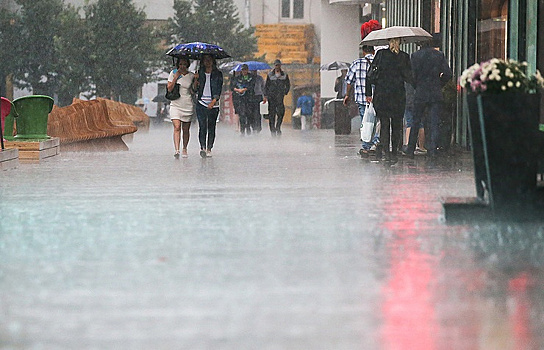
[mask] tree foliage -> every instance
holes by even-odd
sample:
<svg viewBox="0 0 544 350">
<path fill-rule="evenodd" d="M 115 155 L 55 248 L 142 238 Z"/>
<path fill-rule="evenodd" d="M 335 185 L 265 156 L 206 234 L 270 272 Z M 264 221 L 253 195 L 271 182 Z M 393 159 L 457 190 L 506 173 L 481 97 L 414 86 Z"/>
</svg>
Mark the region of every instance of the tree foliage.
<svg viewBox="0 0 544 350">
<path fill-rule="evenodd" d="M 1 94 L 5 95 L 6 93 L 4 84 L 8 75 L 14 73 L 18 68 L 20 64 L 20 57 L 22 57 L 21 47 L 17 44 L 17 40 L 21 31 L 21 17 L 18 13 L 14 13 L 4 8 L 0 8 L 0 47 L 2 48 L 0 51 L 0 78 Z"/>
<path fill-rule="evenodd" d="M 23 57 L 19 57 L 20 63 L 16 68 L 15 72 L 15 78 L 19 79 L 19 85 L 25 87 L 31 87 L 35 94 L 46 94 L 52 96 L 58 87 L 58 78 L 59 66 L 58 55 L 55 49 L 54 41 L 56 35 L 62 35 L 59 28 L 60 16 L 64 9 L 64 4 L 62 0 L 43 0 L 39 1 L 29 0 L 17 0 L 17 4 L 21 5 L 20 16 L 20 32 L 18 37 L 15 42 L 20 48 L 19 51 Z"/>
<path fill-rule="evenodd" d="M 174 0 L 174 8 L 175 16 L 169 19 L 169 23 L 167 31 L 168 40 L 170 45 L 175 45 L 180 43 L 189 42 L 200 41 L 219 45 L 223 48 L 234 58 L 240 60 L 244 60 L 252 58 L 257 49 L 257 42 L 255 37 L 253 36 L 254 28 L 244 28 L 239 18 L 239 14 L 233 0 Z"/>
<path fill-rule="evenodd" d="M 91 85 L 89 63 L 88 57 L 86 53 L 89 52 L 90 33 L 85 23 L 80 17 L 77 9 L 72 6 L 68 6 L 58 17 L 59 23 L 59 35 L 54 37 L 54 48 L 58 56 L 57 61 L 59 69 L 57 77 L 58 85 L 57 91 L 59 96 L 59 105 L 65 105 L 70 104 L 73 98 L 78 96 L 82 92 L 90 90 Z"/>
<path fill-rule="evenodd" d="M 154 39 L 151 27 L 145 25 L 146 15 L 142 9 L 137 9 L 131 0 L 98 0 L 97 2 L 85 7 L 86 18 L 90 35 L 89 46 L 89 55 L 90 75 L 96 87 L 96 95 L 110 97 L 114 99 L 129 95 L 147 81 L 156 66 L 156 61 L 160 54 Z"/>
</svg>

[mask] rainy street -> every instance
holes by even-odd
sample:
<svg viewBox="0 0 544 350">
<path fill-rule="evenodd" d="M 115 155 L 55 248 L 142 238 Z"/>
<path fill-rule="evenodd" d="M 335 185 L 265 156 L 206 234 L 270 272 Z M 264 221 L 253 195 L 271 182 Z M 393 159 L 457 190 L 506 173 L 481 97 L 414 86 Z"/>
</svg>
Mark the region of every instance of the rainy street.
<svg viewBox="0 0 544 350">
<path fill-rule="evenodd" d="M 425 158 L 403 159 L 391 167 L 359 158 L 359 135 L 335 136 L 333 129 L 302 132 L 285 125 L 282 137 L 272 138 L 266 126 L 261 134 L 241 138 L 230 125 L 220 124 L 212 158 L 200 159 L 196 125 L 192 125 L 188 159 L 173 159 L 172 130 L 168 123 L 135 133 L 126 152 L 66 152 L 37 164 L 26 164 L 0 173 L 0 349 L 388 349 L 542 349 L 544 345 L 544 223 L 532 224 L 483 222 L 454 224 L 444 222 L 440 199 L 447 196 L 475 196 L 472 161 L 468 152 L 432 163 Z"/>
</svg>

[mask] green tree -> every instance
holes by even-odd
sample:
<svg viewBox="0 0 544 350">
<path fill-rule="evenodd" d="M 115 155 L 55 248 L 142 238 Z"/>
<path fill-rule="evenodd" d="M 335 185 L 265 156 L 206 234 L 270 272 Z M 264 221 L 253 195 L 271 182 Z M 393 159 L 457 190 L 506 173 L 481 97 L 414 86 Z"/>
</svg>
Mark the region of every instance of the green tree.
<svg viewBox="0 0 544 350">
<path fill-rule="evenodd" d="M 59 18 L 64 8 L 64 4 L 62 0 L 17 0 L 17 4 L 21 5 L 20 16 L 21 30 L 15 44 L 20 46 L 20 51 L 19 64 L 15 72 L 15 78 L 19 80 L 17 86 L 31 88 L 35 94 L 44 94 L 53 96 L 58 86 L 58 56 L 55 50 L 54 39 L 59 31 Z"/>
<path fill-rule="evenodd" d="M 174 8 L 175 16 L 169 19 L 167 31 L 168 41 L 170 45 L 175 45 L 180 43 L 198 41 L 206 42 L 216 44 L 222 47 L 233 57 L 239 60 L 244 60 L 252 58 L 257 49 L 257 41 L 253 34 L 254 28 L 244 28 L 239 18 L 239 14 L 233 0 L 174 0 Z"/>
<path fill-rule="evenodd" d="M 137 89 L 141 87 L 152 76 L 157 64 L 157 59 L 160 55 L 153 34 L 153 28 L 145 25 L 146 16 L 144 11 L 135 7 L 131 0 L 98 0 L 97 2 L 85 7 L 86 18 L 90 35 L 89 44 L 89 61 L 91 78 L 96 88 L 96 95 L 132 103 L 135 99 Z"/>
<path fill-rule="evenodd" d="M 57 54 L 57 80 L 58 84 L 57 89 L 59 105 L 67 105 L 71 104 L 74 97 L 78 97 L 80 93 L 91 89 L 90 72 L 88 55 L 90 34 L 85 22 L 79 15 L 78 9 L 72 6 L 67 6 L 58 18 L 58 22 L 59 30 L 53 41 L 56 54 Z"/>
<path fill-rule="evenodd" d="M 21 62 L 21 57 L 23 57 L 20 45 L 17 43 L 21 29 L 21 18 L 19 14 L 0 7 L 0 63 L 0 93 L 2 96 L 6 96 L 6 87 L 5 85 L 7 76 L 8 76 L 18 70 Z"/>
<path fill-rule="evenodd" d="M 53 96 L 58 93 L 60 105 L 71 103 L 72 98 L 78 96 L 80 91 L 89 90 L 89 82 L 86 75 L 84 48 L 86 40 L 85 35 L 85 23 L 79 16 L 75 7 L 65 6 L 62 0 L 43 0 L 39 1 L 25 0 L 17 0 L 18 11 L 0 9 L 0 44 L 2 48 L 0 55 L 1 66 L 0 78 L 4 83 L 6 75 L 13 74 L 14 86 L 32 89 L 34 94 L 42 94 Z"/>
</svg>

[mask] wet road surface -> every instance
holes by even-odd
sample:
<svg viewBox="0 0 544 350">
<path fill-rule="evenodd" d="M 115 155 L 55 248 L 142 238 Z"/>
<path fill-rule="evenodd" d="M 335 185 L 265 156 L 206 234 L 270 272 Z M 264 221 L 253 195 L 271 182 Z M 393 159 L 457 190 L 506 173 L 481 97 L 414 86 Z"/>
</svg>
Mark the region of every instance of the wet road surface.
<svg viewBox="0 0 544 350">
<path fill-rule="evenodd" d="M 335 136 L 333 130 L 315 130 L 303 133 L 286 127 L 281 138 L 272 138 L 268 132 L 242 139 L 230 126 L 220 125 L 212 159 L 198 157 L 197 129 L 193 126 L 188 159 L 174 159 L 169 125 L 137 133 L 126 152 L 67 152 L 38 164 L 21 164 L 17 169 L 0 172 L 0 349 L 542 349 L 544 345 L 544 225 L 483 222 L 460 225 L 444 223 L 440 197 L 474 195 L 472 164 L 467 155 L 433 163 L 420 156 L 389 167 L 359 159 L 357 135 Z"/>
</svg>

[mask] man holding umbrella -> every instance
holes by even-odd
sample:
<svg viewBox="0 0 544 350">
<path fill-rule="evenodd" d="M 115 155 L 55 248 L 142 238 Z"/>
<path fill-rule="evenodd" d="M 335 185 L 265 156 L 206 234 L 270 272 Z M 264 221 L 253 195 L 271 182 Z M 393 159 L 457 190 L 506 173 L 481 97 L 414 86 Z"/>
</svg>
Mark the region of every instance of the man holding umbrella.
<svg viewBox="0 0 544 350">
<path fill-rule="evenodd" d="M 253 106 L 255 91 L 255 86 L 256 80 L 255 76 L 249 73 L 248 65 L 244 63 L 241 67 L 241 75 L 235 76 L 231 82 L 231 90 L 237 95 L 239 100 L 238 105 L 238 112 L 240 119 L 240 131 L 242 136 L 251 134 L 251 127 L 253 124 L 253 120 L 254 110 Z"/>
<path fill-rule="evenodd" d="M 281 61 L 277 58 L 274 63 L 274 69 L 268 73 L 265 85 L 265 96 L 269 103 L 269 125 L 272 136 L 276 136 L 281 135 L 281 126 L 285 111 L 284 101 L 284 96 L 287 95 L 290 89 L 290 85 L 289 76 L 281 68 Z"/>
</svg>

